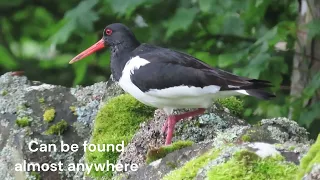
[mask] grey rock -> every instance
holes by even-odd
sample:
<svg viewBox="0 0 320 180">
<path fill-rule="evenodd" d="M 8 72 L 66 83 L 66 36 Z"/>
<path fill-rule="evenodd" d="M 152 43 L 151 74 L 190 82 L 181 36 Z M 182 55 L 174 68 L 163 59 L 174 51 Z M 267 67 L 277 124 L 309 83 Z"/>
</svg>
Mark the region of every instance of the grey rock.
<svg viewBox="0 0 320 180">
<path fill-rule="evenodd" d="M 40 172 L 41 178 L 50 180 L 65 179 L 92 179 L 84 176 L 83 172 L 66 171 L 67 165 L 71 163 L 85 163 L 84 152 L 80 150 L 76 152 L 31 152 L 27 146 L 32 140 L 46 144 L 55 144 L 59 150 L 61 141 L 68 144 L 77 144 L 81 149 L 83 141 L 90 141 L 95 117 L 101 106 L 108 102 L 112 98 L 125 92 L 111 79 L 107 82 L 102 82 L 86 87 L 69 88 L 28 81 L 26 77 L 12 76 L 8 73 L 0 76 L 0 179 L 32 179 L 30 173 L 15 171 L 14 166 L 22 161 L 40 163 L 56 163 L 60 161 L 64 164 L 62 172 L 44 171 Z M 183 166 L 189 161 L 202 155 L 213 148 L 221 150 L 220 155 L 198 169 L 195 179 L 205 179 L 207 173 L 211 168 L 229 160 L 235 152 L 244 149 L 250 150 L 261 156 L 266 156 L 274 154 L 281 154 L 290 162 L 298 164 L 301 158 L 308 150 L 311 143 L 308 139 L 308 132 L 303 128 L 299 127 L 297 123 L 286 118 L 263 119 L 259 125 L 253 126 L 230 114 L 229 110 L 214 103 L 203 115 L 183 120 L 177 124 L 173 141 L 188 140 L 195 142 L 193 146 L 184 148 L 173 152 L 160 159 L 149 164 L 145 163 L 147 151 L 151 148 L 163 146 L 165 137 L 160 131 L 163 124 L 167 117 L 161 110 L 156 110 L 153 118 L 141 124 L 139 129 L 118 159 L 119 163 L 131 164 L 135 163 L 139 165 L 138 171 L 115 174 L 114 179 L 126 179 L 139 180 L 160 179 L 174 170 Z M 56 123 L 63 119 L 68 123 L 68 128 L 61 136 L 55 135 L 48 135 L 44 133 L 50 125 Z M 54 108 L 56 112 L 54 121 L 48 124 L 43 121 L 43 113 L 50 107 Z M 16 118 L 28 117 L 31 122 L 30 126 L 21 128 L 15 124 Z M 306 175 L 305 179 L 315 179 L 319 177 L 319 166 L 315 165 L 310 173 Z M 190 110 L 188 108 L 174 111 L 179 114 Z M 243 135 L 249 136 L 249 142 L 243 142 Z M 45 100 L 40 103 L 40 98 Z"/>
<path fill-rule="evenodd" d="M 199 142 L 211 140 L 215 138 L 217 134 L 233 128 L 237 128 L 239 129 L 238 133 L 241 133 L 243 128 L 244 129 L 250 126 L 243 120 L 237 118 L 224 111 L 225 110 L 218 105 L 213 105 L 212 107 L 206 110 L 205 114 L 198 117 L 195 117 L 183 120 L 177 123 L 173 139 L 173 142 L 181 140 L 190 140 L 195 142 Z M 118 163 L 124 163 L 128 164 L 135 163 L 141 165 L 145 163 L 147 151 L 151 148 L 158 147 L 162 146 L 164 144 L 165 136 L 162 134 L 161 129 L 167 117 L 162 110 L 156 110 L 154 116 L 151 120 L 141 124 L 140 128 L 133 138 L 131 142 L 126 146 L 126 150 L 119 155 Z M 190 109 L 184 109 L 180 110 L 176 110 L 175 113 L 180 114 L 189 110 Z M 228 138 L 232 137 L 235 138 L 239 135 L 234 133 L 231 137 L 230 134 L 224 138 Z"/>
<path fill-rule="evenodd" d="M 314 164 L 310 172 L 303 177 L 303 180 L 320 180 L 320 164 Z"/>
<path fill-rule="evenodd" d="M 190 147 L 187 147 L 169 154 L 165 157 L 147 165 L 140 167 L 138 171 L 133 173 L 129 173 L 120 178 L 121 179 L 132 180 L 155 180 L 160 179 L 165 175 L 176 168 L 178 168 L 182 166 L 187 162 L 196 157 L 206 152 L 213 147 L 211 142 L 203 142 L 194 145 Z"/>
<path fill-rule="evenodd" d="M 67 88 L 54 85 L 44 84 L 37 82 L 28 81 L 26 77 L 13 76 L 9 73 L 0 76 L 0 159 L 0 179 L 23 179 L 32 178 L 29 173 L 15 171 L 14 167 L 18 163 L 29 162 L 40 163 L 55 163 L 62 162 L 64 171 L 43 171 L 39 172 L 41 178 L 50 180 L 65 179 L 82 179 L 85 173 L 81 172 L 67 171 L 67 165 L 71 163 L 83 163 L 84 159 L 83 142 L 90 140 L 94 120 L 99 108 L 104 101 L 123 92 L 117 84 L 111 80 L 107 82 L 102 82 L 86 87 Z M 30 152 L 28 145 L 32 141 L 36 141 L 45 144 L 55 144 L 58 151 L 44 152 Z M 49 126 L 58 122 L 63 119 L 68 123 L 67 129 L 61 136 L 55 135 L 46 135 L 45 132 Z M 67 144 L 77 144 L 80 150 L 76 152 L 60 152 L 60 141 L 62 141 Z M 43 114 L 47 108 L 54 108 L 56 112 L 55 117 L 53 122 L 47 123 L 43 121 Z M 18 127 L 15 123 L 16 119 L 22 117 L 28 117 L 31 122 L 30 126 L 22 128 Z M 75 112 L 70 111 L 70 107 L 74 107 Z"/>
</svg>

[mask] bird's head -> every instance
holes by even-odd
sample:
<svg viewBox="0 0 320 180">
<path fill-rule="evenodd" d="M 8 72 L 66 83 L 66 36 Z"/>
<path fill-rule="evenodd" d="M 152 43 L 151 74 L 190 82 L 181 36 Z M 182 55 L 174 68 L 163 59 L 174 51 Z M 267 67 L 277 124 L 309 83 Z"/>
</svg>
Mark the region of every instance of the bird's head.
<svg viewBox="0 0 320 180">
<path fill-rule="evenodd" d="M 127 44 L 133 43 L 131 42 L 136 43 L 137 41 L 134 35 L 129 28 L 124 25 L 120 23 L 116 23 L 106 26 L 106 27 L 103 31 L 103 38 L 93 45 L 76 56 L 68 63 L 71 64 L 80 60 L 86 57 L 99 50 L 104 48 L 116 46 L 125 43 L 129 43 Z"/>
</svg>

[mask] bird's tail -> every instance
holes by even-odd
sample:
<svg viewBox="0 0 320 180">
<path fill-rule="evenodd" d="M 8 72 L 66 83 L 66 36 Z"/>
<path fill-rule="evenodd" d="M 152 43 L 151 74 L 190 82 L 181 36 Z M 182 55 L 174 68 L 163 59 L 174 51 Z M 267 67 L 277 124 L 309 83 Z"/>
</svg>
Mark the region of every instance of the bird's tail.
<svg viewBox="0 0 320 180">
<path fill-rule="evenodd" d="M 276 97 L 276 96 L 270 93 L 260 89 L 248 89 L 250 90 L 245 90 L 248 95 L 253 96 L 260 99 L 268 100 L 272 98 Z"/>
<path fill-rule="evenodd" d="M 238 90 L 239 93 L 255 97 L 261 99 L 268 100 L 272 98 L 276 97 L 276 96 L 268 92 L 263 90 L 265 88 L 273 87 L 271 83 L 269 81 L 254 79 L 247 80 L 253 84 L 247 86 L 243 86 L 239 88 L 242 90 Z"/>
</svg>

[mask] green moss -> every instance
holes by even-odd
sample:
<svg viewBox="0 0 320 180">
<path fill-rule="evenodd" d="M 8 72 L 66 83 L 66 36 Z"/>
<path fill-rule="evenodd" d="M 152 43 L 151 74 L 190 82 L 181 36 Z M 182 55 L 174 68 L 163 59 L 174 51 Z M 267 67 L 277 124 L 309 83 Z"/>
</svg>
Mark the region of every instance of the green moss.
<svg viewBox="0 0 320 180">
<path fill-rule="evenodd" d="M 244 150 L 234 154 L 233 158 L 225 163 L 215 166 L 209 171 L 207 175 L 209 180 L 227 180 L 231 179 L 236 180 L 244 180 L 242 179 L 251 180 L 283 180 L 294 179 L 296 171 L 298 167 L 293 163 L 285 162 L 283 156 L 270 157 L 262 159 L 253 152 L 248 151 Z"/>
<path fill-rule="evenodd" d="M 126 146 L 129 141 L 130 141 L 136 131 L 139 127 L 140 123 L 149 119 L 153 116 L 155 109 L 144 105 L 128 94 L 124 94 L 111 99 L 110 99 L 108 103 L 100 109 L 96 117 L 93 132 L 91 144 L 120 144 L 123 140 Z M 105 163 L 108 159 L 110 163 L 115 163 L 120 153 L 116 152 L 100 152 L 96 151 L 94 152 L 86 151 L 86 159 L 89 164 L 93 163 Z M 92 170 L 89 175 L 90 176 L 98 178 L 104 176 L 111 177 L 112 173 L 111 171 L 96 171 Z"/>
<path fill-rule="evenodd" d="M 293 151 L 294 151 L 296 147 L 294 146 L 290 146 L 288 149 L 288 150 Z"/>
<path fill-rule="evenodd" d="M 21 118 L 20 118 L 15 121 L 18 126 L 21 127 L 25 127 L 30 125 L 30 119 L 27 117 L 23 117 Z"/>
<path fill-rule="evenodd" d="M 250 142 L 251 140 L 251 139 L 250 135 L 246 134 L 244 134 L 243 136 L 242 134 L 241 140 L 244 142 Z"/>
<path fill-rule="evenodd" d="M 53 121 L 55 116 L 56 111 L 55 110 L 54 108 L 50 108 L 52 109 L 48 109 L 44 112 L 43 117 L 44 121 L 48 123 Z"/>
<path fill-rule="evenodd" d="M 42 97 L 43 98 L 39 98 L 38 101 L 40 103 L 44 103 L 45 101 L 46 100 Z"/>
<path fill-rule="evenodd" d="M 196 176 L 199 169 L 203 167 L 210 161 L 214 159 L 219 156 L 220 151 L 216 150 L 210 150 L 210 151 L 188 162 L 182 167 L 173 171 L 172 171 L 163 178 L 163 180 L 193 180 L 195 176 Z"/>
<path fill-rule="evenodd" d="M 171 143 L 173 144 L 167 146 L 163 146 L 159 148 L 154 149 L 150 149 L 147 153 L 147 157 L 146 161 L 148 164 L 156 160 L 160 159 L 164 157 L 168 154 L 174 151 L 181 149 L 185 147 L 188 147 L 193 145 L 193 142 L 191 141 L 178 141 L 174 143 Z"/>
<path fill-rule="evenodd" d="M 8 93 L 8 91 L 7 90 L 3 90 L 1 93 L 2 96 L 6 96 Z"/>
<path fill-rule="evenodd" d="M 61 121 L 49 127 L 49 128 L 45 133 L 45 134 L 50 135 L 61 135 L 67 128 L 68 124 L 65 120 L 61 120 Z"/>
<path fill-rule="evenodd" d="M 244 110 L 243 101 L 242 101 L 237 98 L 233 96 L 231 97 L 230 97 L 222 99 L 218 99 L 217 102 L 218 103 L 225 107 L 229 109 L 231 113 L 239 117 L 243 114 Z"/>
<path fill-rule="evenodd" d="M 25 110 L 29 107 L 25 104 L 20 104 L 22 105 L 18 105 L 17 108 L 18 111 L 23 110 Z"/>
<path fill-rule="evenodd" d="M 177 165 L 175 162 L 169 161 L 165 163 L 167 164 L 166 165 L 172 169 L 174 169 L 178 166 Z"/>
<path fill-rule="evenodd" d="M 300 165 L 299 172 L 297 176 L 297 179 L 302 179 L 303 175 L 310 172 L 312 168 L 313 165 L 317 163 L 320 164 L 320 134 L 319 134 L 317 139 L 315 143 L 313 144 L 308 152 L 302 159 Z"/>
<path fill-rule="evenodd" d="M 75 115 L 77 115 L 76 111 L 76 107 L 74 106 L 70 106 L 69 108 L 71 112 Z"/>
<path fill-rule="evenodd" d="M 35 180 L 40 180 L 41 178 L 40 174 L 38 172 L 33 171 L 30 173 L 30 176 L 34 177 L 32 179 L 35 179 Z M 30 179 L 31 179 L 31 178 Z"/>
<path fill-rule="evenodd" d="M 250 165 L 259 159 L 259 157 L 256 153 L 249 151 L 245 150 L 241 150 L 243 151 L 240 151 L 234 154 L 234 158 L 235 160 L 240 162 L 241 160 L 245 166 Z"/>
</svg>

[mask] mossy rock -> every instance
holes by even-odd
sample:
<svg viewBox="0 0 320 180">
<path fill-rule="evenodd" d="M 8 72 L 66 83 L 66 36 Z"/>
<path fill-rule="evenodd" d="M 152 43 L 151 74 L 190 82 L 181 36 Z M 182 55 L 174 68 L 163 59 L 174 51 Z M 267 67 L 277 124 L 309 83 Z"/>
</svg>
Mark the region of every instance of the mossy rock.
<svg viewBox="0 0 320 180">
<path fill-rule="evenodd" d="M 45 133 L 45 134 L 50 135 L 59 135 L 63 134 L 63 132 L 67 129 L 68 125 L 68 124 L 65 120 L 61 120 L 61 121 L 55 124 L 50 126 L 49 128 Z"/>
<path fill-rule="evenodd" d="M 311 147 L 307 154 L 302 158 L 299 169 L 299 172 L 297 176 L 297 179 L 302 179 L 302 177 L 306 174 L 310 172 L 314 164 L 320 164 L 320 133 L 316 141 Z"/>
<path fill-rule="evenodd" d="M 168 154 L 175 151 L 183 148 L 188 147 L 193 145 L 193 142 L 191 141 L 178 141 L 170 145 L 159 147 L 161 148 L 150 149 L 147 153 L 147 157 L 146 161 L 148 164 L 156 160 L 160 159 L 164 157 Z"/>
<path fill-rule="evenodd" d="M 273 143 L 277 143 L 278 141 L 272 138 L 272 137 L 269 130 L 265 127 L 263 126 L 255 125 L 245 131 L 240 137 L 241 141 L 244 142 L 260 142 Z"/>
<path fill-rule="evenodd" d="M 236 116 L 241 117 L 244 111 L 244 105 L 243 101 L 233 96 L 230 97 L 221 99 L 218 99 L 216 102 L 224 107 L 225 107 L 230 110 L 230 113 Z"/>
<path fill-rule="evenodd" d="M 51 109 L 48 109 L 44 112 L 43 117 L 44 121 L 48 123 L 53 121 L 55 117 L 55 114 L 56 112 L 54 108 L 49 108 Z"/>
<path fill-rule="evenodd" d="M 45 99 L 42 97 L 38 99 L 38 102 L 42 104 L 43 103 L 45 103 Z"/>
<path fill-rule="evenodd" d="M 16 120 L 16 124 L 20 127 L 24 127 L 29 126 L 31 121 L 30 120 L 28 117 L 24 117 L 20 118 Z"/>
<path fill-rule="evenodd" d="M 199 169 L 203 167 L 209 162 L 214 159 L 218 157 L 221 151 L 212 149 L 213 150 L 211 150 L 196 158 L 188 162 L 182 167 L 173 171 L 172 171 L 164 177 L 163 178 L 162 180 L 193 180 L 196 176 L 198 172 Z"/>
<path fill-rule="evenodd" d="M 107 104 L 100 109 L 96 117 L 95 122 L 92 138 L 91 144 L 121 144 L 123 140 L 126 146 L 132 138 L 135 133 L 138 129 L 140 124 L 141 123 L 149 119 L 153 116 L 155 108 L 150 107 L 143 104 L 138 101 L 129 94 L 124 94 L 111 99 L 110 99 Z M 93 163 L 105 163 L 108 159 L 109 163 L 116 163 L 117 159 L 119 155 L 119 152 L 100 152 L 96 151 L 94 152 L 86 151 L 86 159 L 89 164 Z M 109 171 L 96 171 L 92 170 L 89 175 L 96 178 L 102 177 L 111 177 L 113 172 Z"/>
<path fill-rule="evenodd" d="M 5 96 L 9 93 L 8 92 L 7 90 L 3 90 L 3 92 L 2 90 L 0 94 L 3 96 Z"/>
<path fill-rule="evenodd" d="M 250 180 L 282 180 L 295 179 L 295 174 L 298 168 L 294 163 L 284 161 L 284 157 L 279 155 L 272 157 L 268 157 L 263 159 L 259 157 L 256 153 L 246 150 L 242 150 L 235 153 L 231 159 L 226 162 L 213 167 L 211 170 L 209 170 L 207 175 L 209 180 L 226 180 L 230 179 L 239 180 L 245 179 Z"/>
</svg>

